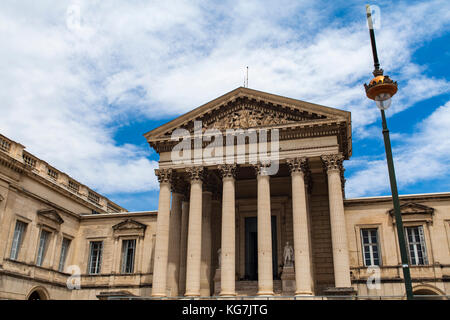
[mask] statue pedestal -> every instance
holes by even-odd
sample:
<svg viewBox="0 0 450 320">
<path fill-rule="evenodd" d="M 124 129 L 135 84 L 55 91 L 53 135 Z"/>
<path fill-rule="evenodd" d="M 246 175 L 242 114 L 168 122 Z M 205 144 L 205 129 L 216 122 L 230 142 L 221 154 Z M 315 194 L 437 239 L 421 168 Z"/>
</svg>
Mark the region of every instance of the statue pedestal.
<svg viewBox="0 0 450 320">
<path fill-rule="evenodd" d="M 294 268 L 294 265 L 284 266 L 283 269 L 281 276 L 282 284 L 282 294 L 285 295 L 294 295 L 294 294 L 296 290 L 295 275 Z"/>
<path fill-rule="evenodd" d="M 214 295 L 217 296 L 220 294 L 221 290 L 221 269 L 219 268 L 217 268 L 215 272 L 214 279 Z"/>
</svg>

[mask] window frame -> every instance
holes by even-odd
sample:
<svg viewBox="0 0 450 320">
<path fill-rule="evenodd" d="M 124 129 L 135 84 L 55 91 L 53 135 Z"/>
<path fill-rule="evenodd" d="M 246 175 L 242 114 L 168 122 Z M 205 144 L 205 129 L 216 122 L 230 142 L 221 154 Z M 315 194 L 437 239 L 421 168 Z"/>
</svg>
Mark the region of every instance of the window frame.
<svg viewBox="0 0 450 320">
<path fill-rule="evenodd" d="M 381 266 L 382 264 L 382 259 L 380 242 L 379 235 L 379 228 L 377 227 L 361 227 L 360 230 L 360 235 L 362 254 L 363 265 L 366 267 L 377 266 Z M 374 256 L 373 255 L 373 247 L 376 246 L 378 254 L 378 264 L 373 264 L 373 263 L 369 265 L 366 263 L 366 252 L 365 247 L 368 246 L 370 247 L 369 253 L 371 262 L 375 260 Z M 369 234 L 368 235 L 369 243 L 364 243 L 364 239 L 363 232 L 368 230 Z M 376 243 L 371 242 L 371 237 L 370 233 L 375 231 L 376 235 Z"/>
<path fill-rule="evenodd" d="M 60 272 L 64 272 L 64 270 L 68 254 L 72 240 L 66 237 L 63 237 L 61 244 L 60 259 L 59 257 L 58 270 Z M 65 244 L 65 243 L 67 243 L 66 247 Z"/>
<path fill-rule="evenodd" d="M 92 275 L 99 274 L 101 273 L 101 269 L 103 252 L 104 244 L 103 240 L 97 240 L 95 241 L 90 241 L 89 244 L 89 253 L 88 268 L 87 272 Z M 93 267 L 92 262 L 93 264 L 93 249 L 94 251 L 93 245 L 96 244 L 100 244 L 100 246 L 98 250 L 97 248 L 98 254 L 96 258 L 96 262 L 97 264 L 95 268 L 95 272 L 92 272 Z"/>
<path fill-rule="evenodd" d="M 45 257 L 48 250 L 48 247 L 52 233 L 52 232 L 46 229 L 42 228 L 41 228 L 40 232 L 40 236 L 39 236 L 36 260 L 35 259 L 36 266 L 42 267 L 45 260 Z M 42 238 L 43 234 L 47 234 L 46 238 L 44 240 L 43 246 L 41 246 L 42 242 Z"/>
<path fill-rule="evenodd" d="M 19 257 L 20 251 L 21 248 L 24 241 L 26 230 L 29 224 L 21 220 L 17 219 L 16 222 L 14 229 L 12 243 L 11 242 L 10 254 L 9 256 L 10 260 L 17 261 Z M 18 239 L 16 239 L 17 229 L 19 225 L 23 225 L 23 228 L 18 236 Z M 13 254 L 13 250 L 14 252 L 14 257 Z"/>
<path fill-rule="evenodd" d="M 134 272 L 136 261 L 136 256 L 137 244 L 138 242 L 136 238 L 130 238 L 126 239 L 122 239 L 121 261 L 120 268 L 121 274 L 133 274 Z M 132 253 L 131 268 L 128 268 L 127 264 L 129 263 L 128 257 L 129 259 L 128 252 L 130 248 L 130 247 L 125 248 L 125 243 L 133 243 L 134 245 L 132 248 Z M 126 271 L 130 269 L 132 270 L 128 271 Z"/>
<path fill-rule="evenodd" d="M 407 246 L 407 250 L 409 262 L 410 266 L 426 266 L 430 264 L 428 256 L 428 252 L 426 242 L 425 230 L 423 225 L 412 225 L 408 226 L 404 226 L 404 234 Z M 409 238 L 408 229 L 417 229 L 417 235 L 415 234 L 413 235 L 415 239 L 418 238 L 419 242 L 415 241 L 411 244 Z M 418 250 L 418 245 L 420 245 L 420 251 L 421 249 L 423 263 L 420 263 L 419 251 Z M 416 263 L 413 263 L 413 258 L 411 255 L 411 245 L 414 246 L 414 259 Z"/>
</svg>

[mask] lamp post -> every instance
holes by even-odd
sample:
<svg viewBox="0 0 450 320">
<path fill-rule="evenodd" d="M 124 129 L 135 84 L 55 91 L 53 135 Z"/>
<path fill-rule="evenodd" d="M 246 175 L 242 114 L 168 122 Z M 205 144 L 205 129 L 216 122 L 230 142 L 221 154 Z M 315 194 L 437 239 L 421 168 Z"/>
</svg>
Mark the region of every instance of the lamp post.
<svg viewBox="0 0 450 320">
<path fill-rule="evenodd" d="M 373 72 L 374 78 L 370 81 L 369 85 L 364 84 L 367 97 L 375 101 L 377 106 L 381 110 L 382 125 L 386 156 L 389 174 L 392 197 L 399 244 L 401 256 L 402 267 L 407 299 L 409 300 L 413 299 L 412 285 L 411 280 L 408 257 L 401 214 L 396 180 L 390 140 L 389 133 L 387 126 L 385 114 L 385 110 L 389 108 L 392 96 L 397 92 L 397 82 L 393 81 L 389 77 L 384 75 L 379 63 L 376 46 L 370 6 L 366 4 L 366 10 L 371 42 L 375 70 Z"/>
</svg>

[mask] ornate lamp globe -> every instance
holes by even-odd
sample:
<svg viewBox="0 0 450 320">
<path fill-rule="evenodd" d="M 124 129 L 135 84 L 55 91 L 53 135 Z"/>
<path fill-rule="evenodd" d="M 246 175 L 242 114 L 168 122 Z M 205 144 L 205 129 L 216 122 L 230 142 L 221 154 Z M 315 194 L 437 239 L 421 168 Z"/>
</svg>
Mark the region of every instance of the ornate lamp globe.
<svg viewBox="0 0 450 320">
<path fill-rule="evenodd" d="M 392 96 L 396 94 L 397 90 L 397 82 L 392 80 L 386 74 L 386 76 L 382 74 L 382 70 L 376 70 L 379 72 L 374 72 L 375 77 L 370 81 L 369 85 L 365 84 L 364 85 L 366 92 L 367 97 L 375 101 L 377 106 L 381 110 L 385 110 L 389 108 L 391 101 Z"/>
</svg>

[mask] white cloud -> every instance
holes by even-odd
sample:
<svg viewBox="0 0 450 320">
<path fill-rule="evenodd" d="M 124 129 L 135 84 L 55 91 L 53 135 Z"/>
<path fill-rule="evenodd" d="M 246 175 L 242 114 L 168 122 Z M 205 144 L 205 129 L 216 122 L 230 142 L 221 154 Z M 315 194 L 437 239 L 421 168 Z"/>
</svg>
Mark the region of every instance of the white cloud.
<svg viewBox="0 0 450 320">
<path fill-rule="evenodd" d="M 450 101 L 444 105 L 435 110 L 430 116 L 420 123 L 417 132 L 403 141 L 399 147 L 393 150 L 394 158 L 394 164 L 398 183 L 400 187 L 420 181 L 425 181 L 444 177 L 450 175 Z M 346 185 L 346 192 L 348 197 L 355 197 L 376 194 L 390 189 L 387 165 L 383 155 L 382 159 L 378 160 L 358 159 L 351 160 L 350 163 L 355 162 L 353 166 L 364 167 L 348 178 Z"/>
<path fill-rule="evenodd" d="M 1 60 L 0 97 L 1 104 L 0 131 L 27 146 L 29 150 L 101 192 L 139 192 L 158 188 L 153 172 L 156 162 L 148 160 L 151 149 L 128 145 L 118 145 L 114 138 L 114 128 L 119 122 L 142 117 L 151 119 L 171 117 L 187 111 L 242 84 L 245 65 L 250 69 L 249 87 L 352 111 L 353 129 L 361 133 L 377 119 L 378 111 L 366 100 L 362 84 L 370 78 L 372 66 L 368 32 L 365 24 L 364 5 L 354 4 L 355 20 L 335 19 L 333 10 L 340 9 L 338 4 L 329 5 L 315 1 L 279 1 L 275 2 L 247 1 L 225 1 L 214 4 L 197 1 L 131 1 L 76 1 L 2 2 L 0 12 Z M 398 112 L 423 99 L 448 91 L 449 81 L 427 77 L 422 68 L 411 61 L 411 55 L 419 44 L 441 33 L 449 27 L 449 3 L 444 1 L 432 1 L 422 4 L 387 5 L 382 27 L 377 33 L 380 57 L 384 68 L 397 76 L 402 89 L 396 98 L 399 103 L 392 111 Z M 78 5 L 80 12 L 80 28 L 67 28 L 67 8 Z M 411 73 L 421 80 L 421 85 L 410 79 Z"/>
</svg>

